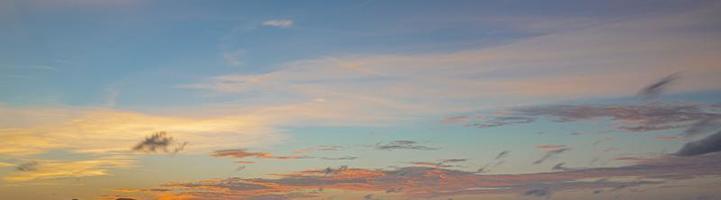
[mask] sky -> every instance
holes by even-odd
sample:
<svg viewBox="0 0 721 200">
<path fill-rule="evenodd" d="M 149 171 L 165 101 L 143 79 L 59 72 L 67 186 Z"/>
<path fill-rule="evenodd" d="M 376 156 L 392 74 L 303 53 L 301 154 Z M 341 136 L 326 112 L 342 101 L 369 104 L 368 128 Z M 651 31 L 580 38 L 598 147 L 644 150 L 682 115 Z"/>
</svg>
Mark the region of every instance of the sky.
<svg viewBox="0 0 721 200">
<path fill-rule="evenodd" d="M 402 199 L 607 199 L 702 200 L 721 199 L 717 186 L 721 184 L 721 1 L 570 1 L 562 0 L 540 1 L 497 0 L 493 1 L 312 1 L 22 0 L 0 0 L 0 199 L 194 200 L 199 199 L 357 199 L 361 200 Z"/>
</svg>

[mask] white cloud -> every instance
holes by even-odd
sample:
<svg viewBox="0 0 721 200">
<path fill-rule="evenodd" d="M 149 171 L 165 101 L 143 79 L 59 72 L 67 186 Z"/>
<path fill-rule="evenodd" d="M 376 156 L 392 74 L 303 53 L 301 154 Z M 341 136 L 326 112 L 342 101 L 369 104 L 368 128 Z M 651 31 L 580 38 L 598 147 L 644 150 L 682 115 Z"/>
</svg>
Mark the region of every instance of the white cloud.
<svg viewBox="0 0 721 200">
<path fill-rule="evenodd" d="M 287 28 L 293 26 L 294 23 L 293 20 L 285 19 L 275 19 L 271 20 L 268 20 L 263 22 L 262 25 L 265 26 L 276 27 L 283 28 Z"/>
</svg>

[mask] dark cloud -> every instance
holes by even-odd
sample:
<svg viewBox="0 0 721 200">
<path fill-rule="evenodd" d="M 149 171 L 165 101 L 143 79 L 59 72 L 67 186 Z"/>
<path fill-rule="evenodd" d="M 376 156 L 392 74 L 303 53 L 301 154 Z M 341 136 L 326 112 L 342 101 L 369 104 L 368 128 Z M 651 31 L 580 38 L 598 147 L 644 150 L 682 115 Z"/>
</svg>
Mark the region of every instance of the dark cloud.
<svg viewBox="0 0 721 200">
<path fill-rule="evenodd" d="M 476 170 L 476 173 L 485 173 L 490 171 L 490 163 L 489 163 L 485 165 Z"/>
<path fill-rule="evenodd" d="M 386 144 L 381 144 L 383 143 L 376 144 L 374 148 L 380 150 L 396 150 L 400 149 L 417 150 L 436 150 L 439 148 L 430 147 L 416 144 L 418 143 L 414 141 L 404 140 L 395 140 L 397 141 L 393 141 Z"/>
<path fill-rule="evenodd" d="M 323 170 L 324 175 L 329 176 L 327 175 L 336 174 L 343 171 L 348 169 L 348 166 L 344 165 L 335 169 L 330 167 L 327 167 L 327 168 Z"/>
<path fill-rule="evenodd" d="M 528 190 L 523 193 L 524 196 L 544 197 L 550 196 L 551 194 L 551 193 L 548 189 L 542 188 L 538 188 L 534 189 Z"/>
<path fill-rule="evenodd" d="M 509 151 L 505 150 L 507 151 L 503 151 L 498 154 L 497 155 L 495 158 L 497 160 L 505 157 L 511 152 Z"/>
<path fill-rule="evenodd" d="M 131 198 L 117 198 L 114 200 L 135 200 L 137 199 Z"/>
<path fill-rule="evenodd" d="M 571 170 L 571 169 L 564 166 L 565 164 L 565 162 L 560 162 L 562 163 L 558 163 L 552 167 L 552 170 L 558 170 L 562 171 Z"/>
<path fill-rule="evenodd" d="M 35 161 L 30 161 L 18 165 L 17 167 L 16 165 L 16 170 L 20 171 L 24 171 L 26 172 L 30 171 L 34 171 L 38 169 L 39 165 L 39 162 Z"/>
<path fill-rule="evenodd" d="M 645 87 L 640 90 L 639 91 L 637 95 L 642 98 L 645 99 L 652 99 L 657 97 L 665 91 L 668 87 L 669 86 L 678 79 L 679 79 L 679 75 L 678 73 L 674 73 L 674 74 L 669 75 Z"/>
<path fill-rule="evenodd" d="M 146 138 L 133 147 L 132 150 L 144 152 L 149 153 L 154 153 L 160 150 L 167 153 L 176 153 L 182 151 L 188 143 L 186 142 L 180 142 L 176 141 L 173 137 L 169 136 L 166 132 L 157 132 Z"/>
<path fill-rule="evenodd" d="M 533 164 L 540 164 L 542 163 L 548 159 L 554 156 L 565 152 L 569 150 L 570 150 L 570 148 L 564 147 L 556 149 L 550 150 L 549 150 L 539 159 L 533 162 Z"/>
<path fill-rule="evenodd" d="M 710 153 L 717 152 L 721 151 L 721 131 L 716 133 L 708 136 L 702 139 L 685 144 L 676 154 L 680 156 L 693 156 L 702 155 Z"/>
</svg>

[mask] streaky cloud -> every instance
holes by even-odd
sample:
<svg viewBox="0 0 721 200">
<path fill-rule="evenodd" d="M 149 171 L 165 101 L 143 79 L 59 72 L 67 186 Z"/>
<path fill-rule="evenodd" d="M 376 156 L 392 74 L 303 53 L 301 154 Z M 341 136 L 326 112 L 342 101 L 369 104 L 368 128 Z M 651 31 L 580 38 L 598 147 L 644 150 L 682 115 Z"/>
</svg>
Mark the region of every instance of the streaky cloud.
<svg viewBox="0 0 721 200">
<path fill-rule="evenodd" d="M 565 152 L 571 149 L 566 147 L 562 147 L 560 148 L 549 150 L 539 159 L 533 162 L 533 164 L 540 164 L 544 162 L 548 159 L 554 156 Z"/>
<path fill-rule="evenodd" d="M 721 126 L 718 120 L 721 119 L 721 114 L 710 104 L 688 104 L 666 103 L 665 104 L 617 105 L 551 105 L 522 107 L 512 108 L 500 116 L 490 117 L 486 121 L 470 122 L 473 127 L 483 128 L 531 123 L 543 117 L 546 117 L 553 121 L 561 123 L 574 122 L 583 120 L 602 119 L 608 119 L 619 124 L 616 129 L 632 132 L 641 132 L 665 130 L 680 129 L 684 129 L 685 135 L 696 135 L 704 133 L 711 129 Z"/>
<path fill-rule="evenodd" d="M 667 90 L 668 87 L 680 77 L 679 73 L 676 73 L 669 75 L 645 87 L 640 90 L 639 91 L 637 95 L 646 100 L 651 99 L 657 98 L 658 96 Z"/>
<path fill-rule="evenodd" d="M 417 144 L 417 142 L 416 141 L 404 140 L 396 140 L 385 144 L 379 143 L 374 146 L 375 149 L 382 150 L 398 150 L 402 149 L 407 150 L 438 150 L 439 148 L 430 147 Z"/>
</svg>

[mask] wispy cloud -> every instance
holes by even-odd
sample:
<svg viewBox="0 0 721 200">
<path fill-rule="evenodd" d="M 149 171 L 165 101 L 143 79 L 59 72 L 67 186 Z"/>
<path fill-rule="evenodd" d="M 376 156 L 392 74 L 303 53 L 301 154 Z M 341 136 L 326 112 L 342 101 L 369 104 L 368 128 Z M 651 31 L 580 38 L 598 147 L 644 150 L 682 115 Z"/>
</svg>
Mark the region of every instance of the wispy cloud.
<svg viewBox="0 0 721 200">
<path fill-rule="evenodd" d="M 540 164 L 552 157 L 559 154 L 563 153 L 571 149 L 562 145 L 540 145 L 539 148 L 546 152 L 542 157 L 532 163 L 535 164 Z"/>
<path fill-rule="evenodd" d="M 668 92 L 691 91 L 717 89 L 721 70 L 717 65 L 720 61 L 714 53 L 721 53 L 721 46 L 708 44 L 716 38 L 704 28 L 715 23 L 712 19 L 718 7 L 710 7 L 706 9 L 689 11 L 685 15 L 670 15 L 632 18 L 624 20 L 518 40 L 504 45 L 453 52 L 415 54 L 325 56 L 321 58 L 301 60 L 281 64 L 269 72 L 254 74 L 227 74 L 207 78 L 195 83 L 181 85 L 182 88 L 197 89 L 221 95 L 249 95 L 270 98 L 277 96 L 291 97 L 290 102 L 310 102 L 314 99 L 324 99 L 327 106 L 321 109 L 344 113 L 350 105 L 358 109 L 357 114 L 382 118 L 389 117 L 393 118 L 435 114 L 443 115 L 491 106 L 504 106 L 580 98 L 630 96 L 636 94 L 638 89 L 666 75 L 680 71 L 684 71 L 684 81 L 674 85 Z M 445 121 L 464 120 L 463 116 Z M 619 53 L 618 49 L 624 49 L 623 53 Z"/>
<path fill-rule="evenodd" d="M 392 141 L 388 143 L 379 143 L 374 146 L 375 149 L 382 150 L 397 150 L 401 149 L 412 150 L 437 150 L 438 148 L 431 147 L 420 145 L 415 141 L 403 140 L 395 140 L 397 141 Z"/>
<path fill-rule="evenodd" d="M 272 20 L 268 20 L 263 22 L 262 25 L 265 26 L 273 27 L 286 28 L 290 27 L 294 25 L 294 21 L 289 19 L 274 19 Z"/>
<path fill-rule="evenodd" d="M 230 157 L 237 158 L 241 159 L 246 158 L 271 159 L 283 160 L 296 159 L 302 159 L 310 157 L 300 155 L 282 156 L 276 156 L 270 153 L 266 152 L 255 152 L 249 151 L 245 149 L 227 149 L 225 150 L 218 150 L 213 152 L 210 156 L 219 157 Z"/>
<path fill-rule="evenodd" d="M 455 165 L 452 163 L 460 163 L 465 162 L 468 160 L 466 159 L 445 159 L 437 162 L 410 162 L 410 164 L 412 164 L 416 166 L 428 167 L 441 168 L 460 167 L 459 165 Z"/>
<path fill-rule="evenodd" d="M 503 151 L 498 154 L 497 155 L 495 158 L 496 160 L 504 158 L 510 154 L 510 151 L 506 150 L 507 151 Z"/>
<path fill-rule="evenodd" d="M 2 178 L 6 181 L 11 182 L 22 182 L 26 181 L 77 177 L 99 176 L 108 175 L 108 169 L 133 167 L 135 161 L 131 159 L 119 157 L 105 157 L 91 160 L 70 161 L 52 160 L 40 160 L 24 163 L 18 166 L 16 171 Z"/>
<path fill-rule="evenodd" d="M 485 120 L 477 122 L 469 122 L 473 126 L 484 128 L 489 127 L 529 123 L 537 120 L 542 117 L 548 117 L 552 120 L 558 122 L 571 122 L 594 119 L 609 118 L 613 121 L 620 123 L 617 128 L 625 131 L 638 132 L 661 130 L 680 129 L 685 128 L 686 135 L 696 135 L 719 126 L 716 120 L 721 119 L 721 114 L 709 104 L 669 104 L 613 105 L 562 105 L 536 106 L 517 108 L 513 108 L 499 116 L 494 117 L 492 116 Z"/>
<path fill-rule="evenodd" d="M 319 159 L 326 160 L 354 160 L 358 158 L 359 157 L 351 156 L 345 156 L 341 157 L 319 157 Z"/>
<path fill-rule="evenodd" d="M 650 99 L 655 98 L 661 94 L 663 92 L 675 81 L 679 78 L 679 73 L 675 73 L 665 77 L 660 80 L 641 89 L 638 93 L 639 96 L 645 99 Z"/>
</svg>

